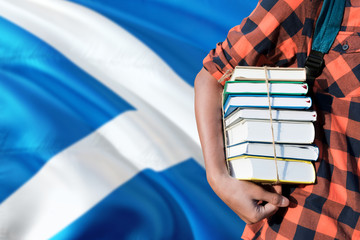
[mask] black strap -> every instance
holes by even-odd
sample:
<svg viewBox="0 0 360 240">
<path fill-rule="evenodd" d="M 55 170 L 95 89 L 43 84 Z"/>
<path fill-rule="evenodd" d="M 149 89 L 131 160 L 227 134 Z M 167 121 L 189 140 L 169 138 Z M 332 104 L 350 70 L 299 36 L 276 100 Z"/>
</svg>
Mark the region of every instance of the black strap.
<svg viewBox="0 0 360 240">
<path fill-rule="evenodd" d="M 311 51 L 305 63 L 305 67 L 306 71 L 307 82 L 312 85 L 315 78 L 319 76 L 321 74 L 324 67 L 325 66 L 323 56 L 324 58 L 324 53 L 315 50 L 311 50 Z"/>
<path fill-rule="evenodd" d="M 315 78 L 321 74 L 324 67 L 324 62 L 323 57 L 329 50 L 336 37 L 337 34 L 340 28 L 344 10 L 345 6 L 345 0 L 324 0 L 320 14 L 316 23 L 313 39 L 312 45 L 312 49 L 305 63 L 307 78 L 310 84 L 312 84 Z"/>
</svg>

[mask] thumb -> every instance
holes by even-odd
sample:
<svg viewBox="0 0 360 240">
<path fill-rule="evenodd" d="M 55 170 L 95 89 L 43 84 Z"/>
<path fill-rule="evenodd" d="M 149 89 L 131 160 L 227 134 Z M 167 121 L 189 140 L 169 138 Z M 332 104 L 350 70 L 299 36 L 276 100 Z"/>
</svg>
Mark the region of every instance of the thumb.
<svg viewBox="0 0 360 240">
<path fill-rule="evenodd" d="M 282 194 L 282 185 L 280 184 L 276 185 L 273 185 L 273 189 L 274 189 L 276 193 L 281 194 Z"/>
<path fill-rule="evenodd" d="M 273 205 L 279 207 L 287 207 L 289 204 L 289 200 L 285 197 L 277 193 L 265 192 L 263 197 L 263 201 L 264 200 Z"/>
</svg>

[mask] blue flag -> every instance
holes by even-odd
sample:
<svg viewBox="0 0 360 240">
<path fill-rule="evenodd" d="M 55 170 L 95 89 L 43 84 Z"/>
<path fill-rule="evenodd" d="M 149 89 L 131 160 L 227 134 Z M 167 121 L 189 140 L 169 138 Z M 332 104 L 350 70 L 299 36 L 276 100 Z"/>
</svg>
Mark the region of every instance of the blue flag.
<svg viewBox="0 0 360 240">
<path fill-rule="evenodd" d="M 229 29 L 238 24 L 251 12 L 256 3 L 252 1 L 219 0 L 147 1 L 74 0 L 70 1 L 22 1 L 2 0 L 0 6 L 0 239 L 239 239 L 245 225 L 213 192 L 207 183 L 195 122 L 193 106 L 193 82 L 197 73 L 202 68 L 202 60 L 217 43 L 224 40 Z"/>
</svg>

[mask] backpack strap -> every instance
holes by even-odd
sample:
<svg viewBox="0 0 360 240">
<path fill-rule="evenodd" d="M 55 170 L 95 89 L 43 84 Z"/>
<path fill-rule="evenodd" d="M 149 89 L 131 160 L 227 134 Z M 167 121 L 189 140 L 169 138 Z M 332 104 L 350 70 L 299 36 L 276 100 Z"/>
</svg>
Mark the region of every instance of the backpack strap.
<svg viewBox="0 0 360 240">
<path fill-rule="evenodd" d="M 305 63 L 307 78 L 311 82 L 320 75 L 324 67 L 324 63 L 323 56 L 328 52 L 336 37 L 340 29 L 341 24 L 343 16 L 345 5 L 345 0 L 324 0 L 321 11 L 316 23 L 313 39 L 312 48 L 308 57 Z"/>
</svg>

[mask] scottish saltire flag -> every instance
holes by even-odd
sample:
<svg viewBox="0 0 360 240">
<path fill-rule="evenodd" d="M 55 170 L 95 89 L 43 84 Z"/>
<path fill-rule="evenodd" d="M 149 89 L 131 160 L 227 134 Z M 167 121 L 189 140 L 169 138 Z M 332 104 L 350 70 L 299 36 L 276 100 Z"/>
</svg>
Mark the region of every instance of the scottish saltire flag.
<svg viewBox="0 0 360 240">
<path fill-rule="evenodd" d="M 202 66 L 202 60 L 210 49 L 218 42 L 224 40 L 229 29 L 240 22 L 255 6 L 255 1 L 235 0 L 130 0 L 75 0 L 71 1 L 49 0 L 0 0 L 0 240 L 79 239 L 240 239 L 244 224 L 213 192 L 207 183 L 195 123 L 193 107 L 193 80 Z"/>
</svg>

